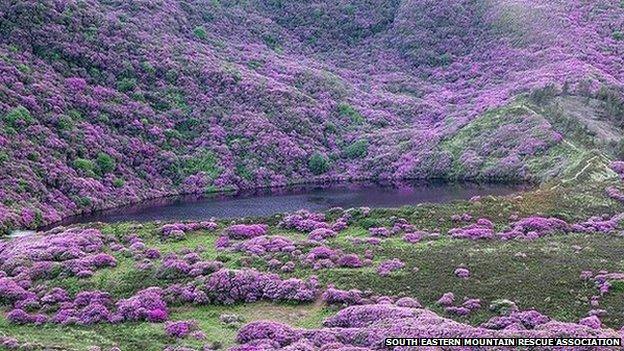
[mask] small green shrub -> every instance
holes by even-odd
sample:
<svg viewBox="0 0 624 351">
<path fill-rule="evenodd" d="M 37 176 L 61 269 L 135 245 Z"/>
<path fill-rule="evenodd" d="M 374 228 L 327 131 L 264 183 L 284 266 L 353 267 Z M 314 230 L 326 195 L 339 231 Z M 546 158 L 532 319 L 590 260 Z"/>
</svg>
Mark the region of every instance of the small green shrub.
<svg viewBox="0 0 624 351">
<path fill-rule="evenodd" d="M 9 159 L 9 155 L 5 152 L 1 151 L 3 152 L 0 152 L 0 166 L 3 166 Z"/>
<path fill-rule="evenodd" d="M 340 116 L 351 118 L 350 119 L 353 124 L 360 124 L 364 123 L 365 120 L 363 116 L 353 107 L 348 104 L 344 103 L 341 103 L 338 107 L 338 112 Z"/>
<path fill-rule="evenodd" d="M 211 151 L 207 150 L 202 150 L 198 155 L 185 161 L 182 168 L 184 175 L 190 175 L 195 174 L 199 172 L 205 172 L 210 178 L 214 179 L 218 177 L 221 172 L 220 168 L 217 166 L 218 160 L 216 156 Z"/>
<path fill-rule="evenodd" d="M 122 92 L 127 92 L 131 91 L 135 89 L 137 83 L 136 79 L 132 78 L 124 78 L 117 82 L 117 90 L 118 90 Z"/>
<path fill-rule="evenodd" d="M 88 175 L 88 176 L 92 177 L 96 176 L 94 171 L 96 167 L 93 161 L 86 159 L 82 158 L 78 158 L 73 161 L 73 166 L 75 170 L 81 171 Z"/>
<path fill-rule="evenodd" d="M 310 157 L 310 158 L 308 162 L 308 166 L 310 170 L 313 174 L 318 175 L 322 174 L 328 171 L 329 169 L 329 162 L 327 158 L 321 154 L 317 152 Z"/>
<path fill-rule="evenodd" d="M 60 130 L 64 130 L 69 131 L 67 130 L 72 130 L 74 126 L 74 121 L 69 116 L 63 115 L 59 117 L 57 124 L 58 129 Z"/>
<path fill-rule="evenodd" d="M 115 188 L 120 188 L 124 186 L 125 185 L 125 181 L 123 179 L 119 178 L 115 178 L 112 183 Z"/>
<path fill-rule="evenodd" d="M 207 33 L 206 29 L 202 26 L 197 26 L 193 31 L 194 35 L 199 39 L 204 40 L 207 38 Z"/>
<path fill-rule="evenodd" d="M 14 128 L 18 128 L 22 122 L 27 125 L 31 124 L 35 122 L 34 118 L 32 117 L 27 109 L 22 106 L 20 106 L 13 109 L 6 114 L 4 118 L 5 123 L 10 127 Z"/>
<path fill-rule="evenodd" d="M 141 66 L 146 73 L 153 76 L 154 75 L 156 74 L 156 70 L 150 62 L 146 61 L 142 62 Z"/>
<path fill-rule="evenodd" d="M 90 207 L 92 203 L 92 202 L 91 198 L 87 197 L 81 197 L 78 199 L 78 203 L 80 207 Z"/>
<path fill-rule="evenodd" d="M 345 148 L 344 152 L 347 157 L 353 159 L 357 158 L 361 158 L 367 155 L 368 151 L 368 147 L 369 145 L 368 140 L 364 139 L 360 139 Z"/>
<path fill-rule="evenodd" d="M 280 45 L 278 39 L 274 36 L 270 34 L 264 34 L 262 38 L 264 42 L 267 46 L 273 50 L 276 50 L 280 48 Z"/>
<path fill-rule="evenodd" d="M 116 167 L 116 163 L 114 159 L 109 155 L 103 152 L 99 152 L 96 161 L 98 167 L 101 174 L 105 174 L 113 171 Z"/>
<path fill-rule="evenodd" d="M 27 153 L 27 159 L 31 161 L 38 161 L 40 157 L 40 154 L 38 152 L 34 151 Z"/>
</svg>

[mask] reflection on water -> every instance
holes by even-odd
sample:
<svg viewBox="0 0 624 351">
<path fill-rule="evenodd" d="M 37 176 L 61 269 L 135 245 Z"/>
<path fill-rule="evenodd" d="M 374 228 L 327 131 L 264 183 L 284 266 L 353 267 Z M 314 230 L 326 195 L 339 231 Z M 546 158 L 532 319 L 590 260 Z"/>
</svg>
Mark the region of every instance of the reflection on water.
<svg viewBox="0 0 624 351">
<path fill-rule="evenodd" d="M 429 182 L 393 183 L 384 184 L 367 182 L 321 185 L 309 185 L 285 188 L 263 189 L 252 191 L 244 191 L 237 194 L 223 194 L 204 196 L 184 196 L 152 200 L 139 204 L 90 214 L 71 217 L 53 226 L 99 221 L 104 222 L 168 220 L 196 220 L 212 218 L 228 218 L 254 216 L 267 216 L 282 212 L 290 212 L 302 209 L 317 211 L 327 210 L 332 207 L 341 207 L 345 208 L 362 206 L 375 207 L 399 207 L 405 205 L 416 205 L 422 203 L 438 203 L 461 199 L 468 199 L 474 196 L 495 195 L 506 195 L 528 189 L 528 185 L 516 184 L 493 184 Z"/>
</svg>

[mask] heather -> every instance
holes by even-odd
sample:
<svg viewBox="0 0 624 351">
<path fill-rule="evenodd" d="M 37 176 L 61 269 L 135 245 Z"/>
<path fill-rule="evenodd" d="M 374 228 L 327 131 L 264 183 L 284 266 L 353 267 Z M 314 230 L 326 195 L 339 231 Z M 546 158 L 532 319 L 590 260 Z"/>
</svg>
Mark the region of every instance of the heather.
<svg viewBox="0 0 624 351">
<path fill-rule="evenodd" d="M 203 3 L 179 1 L 147 1 L 136 3 L 97 1 L 23 1 L 1 5 L 0 48 L 0 222 L 3 228 L 34 228 L 76 214 L 172 194 L 197 193 L 314 181 L 355 179 L 450 178 L 545 180 L 564 175 L 596 148 L 621 155 L 623 10 L 618 1 L 587 2 L 526 0 L 477 2 L 473 1 L 381 0 L 366 3 L 329 1 L 249 2 L 223 1 Z"/>
</svg>

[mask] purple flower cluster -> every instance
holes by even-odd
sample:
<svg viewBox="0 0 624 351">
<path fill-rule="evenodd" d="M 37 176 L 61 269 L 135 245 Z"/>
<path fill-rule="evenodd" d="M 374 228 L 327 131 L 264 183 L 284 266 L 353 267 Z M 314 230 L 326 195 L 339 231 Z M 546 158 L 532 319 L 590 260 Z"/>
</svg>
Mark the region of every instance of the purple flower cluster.
<svg viewBox="0 0 624 351">
<path fill-rule="evenodd" d="M 262 256 L 275 253 L 290 253 L 295 251 L 296 247 L 293 241 L 283 236 L 273 235 L 275 236 L 260 236 L 238 243 L 233 246 L 233 250 L 244 252 L 251 255 Z"/>
<path fill-rule="evenodd" d="M 470 314 L 474 310 L 481 308 L 481 299 L 472 299 L 466 298 L 462 304 L 458 306 L 453 306 L 455 300 L 455 296 L 451 293 L 445 293 L 437 302 L 438 304 L 445 307 L 445 311 L 450 314 L 461 316 L 465 316 Z"/>
<path fill-rule="evenodd" d="M 210 301 L 222 304 L 231 304 L 237 302 L 252 302 L 264 299 L 275 301 L 294 301 L 298 302 L 311 301 L 315 299 L 318 293 L 318 283 L 316 278 L 311 278 L 307 282 L 299 279 L 294 278 L 283 280 L 276 274 L 266 273 L 262 273 L 252 269 L 236 270 L 231 270 L 223 269 L 208 276 L 200 288 L 202 292 L 206 294 Z"/>
<path fill-rule="evenodd" d="M 463 267 L 459 267 L 454 270 L 454 275 L 460 278 L 465 279 L 469 278 L 470 276 L 470 272 L 467 268 Z"/>
<path fill-rule="evenodd" d="M 600 293 L 600 297 L 601 296 L 609 292 L 613 282 L 617 281 L 624 282 L 624 273 L 620 272 L 609 272 L 603 270 L 594 275 L 592 271 L 583 271 L 580 276 L 581 279 L 586 280 L 593 280 Z M 595 296 L 597 297 L 592 298 L 593 302 L 598 303 L 599 296 Z"/>
<path fill-rule="evenodd" d="M 534 310 L 527 311 L 514 311 L 508 316 L 502 316 L 494 317 L 481 325 L 484 328 L 496 330 L 527 330 L 534 329 L 539 326 L 547 323 L 550 321 L 550 317 L 545 316 Z"/>
<path fill-rule="evenodd" d="M 612 161 L 610 165 L 611 169 L 614 171 L 624 180 L 624 161 Z"/>
<path fill-rule="evenodd" d="M 33 279 L 50 278 L 54 275 L 74 275 L 80 277 L 90 277 L 96 270 L 108 267 L 115 267 L 117 262 L 115 258 L 104 252 L 107 242 L 111 242 L 115 239 L 105 236 L 99 231 L 95 229 L 80 229 L 76 228 L 58 232 L 52 234 L 38 235 L 16 238 L 0 245 L 0 270 L 25 282 Z"/>
<path fill-rule="evenodd" d="M 357 254 L 346 254 L 342 256 L 337 260 L 337 264 L 339 267 L 352 268 L 359 268 L 363 266 L 364 264 Z"/>
<path fill-rule="evenodd" d="M 460 336 L 468 338 L 518 337 L 535 338 L 560 337 L 609 337 L 620 338 L 619 332 L 608 329 L 598 329 L 595 317 L 577 324 L 554 321 L 534 311 L 515 312 L 508 316 L 495 317 L 481 326 L 476 327 L 446 319 L 430 311 L 412 307 L 404 307 L 389 303 L 379 303 L 345 307 L 323 322 L 324 327 L 319 329 L 297 329 L 276 322 L 260 321 L 249 323 L 239 330 L 237 340 L 241 345 L 232 350 L 247 350 L 260 348 L 264 350 L 287 350 L 302 349 L 315 351 L 331 349 L 368 350 L 377 350 L 387 337 L 435 338 L 439 337 Z M 468 308 L 464 307 L 450 310 L 465 314 Z M 503 347 L 499 350 L 514 350 L 514 347 Z"/>
<path fill-rule="evenodd" d="M 412 232 L 408 232 L 404 234 L 403 239 L 406 242 L 414 244 L 420 242 L 421 240 L 426 238 L 431 239 L 435 239 L 439 238 L 440 234 L 438 233 L 431 233 L 423 231 L 416 231 Z"/>
<path fill-rule="evenodd" d="M 116 305 L 118 314 L 124 321 L 137 321 L 162 322 L 168 319 L 168 311 L 166 302 L 163 299 L 163 293 L 162 289 L 153 287 L 140 291 L 132 297 L 118 301 Z"/>
<path fill-rule="evenodd" d="M 462 227 L 449 230 L 449 235 L 454 238 L 462 238 L 474 240 L 481 239 L 491 239 L 494 235 L 494 227 L 492 222 L 486 219 L 479 219 L 476 223 L 472 224 Z"/>
<path fill-rule="evenodd" d="M 377 269 L 377 273 L 381 276 L 386 276 L 390 275 L 391 272 L 403 269 L 405 267 L 405 263 L 399 259 L 395 258 L 395 259 L 386 260 L 381 262 L 378 267 Z"/>
<path fill-rule="evenodd" d="M 348 291 L 336 289 L 333 285 L 329 285 L 322 295 L 322 300 L 326 303 L 330 305 L 356 305 L 361 304 L 363 298 L 363 294 L 361 290 L 353 289 Z"/>
<path fill-rule="evenodd" d="M 624 192 L 621 190 L 615 187 L 611 186 L 612 187 L 608 187 L 605 189 L 607 196 L 608 196 L 613 199 L 622 202 L 624 202 Z"/>
<path fill-rule="evenodd" d="M 572 231 L 576 232 L 595 233 L 610 233 L 616 230 L 624 219 L 624 212 L 611 217 L 607 215 L 599 216 L 594 216 L 583 222 L 575 224 L 571 226 Z"/>
<path fill-rule="evenodd" d="M 369 228 L 369 234 L 374 237 L 386 238 L 392 235 L 393 234 L 388 228 L 382 227 L 372 227 L 374 228 Z"/>
<path fill-rule="evenodd" d="M 483 239 L 498 238 L 502 240 L 518 239 L 527 240 L 533 240 L 548 235 L 559 233 L 577 232 L 588 233 L 611 233 L 620 228 L 620 224 L 624 219 L 624 214 L 618 214 L 613 216 L 605 215 L 592 217 L 585 221 L 573 224 L 569 224 L 561 219 L 535 216 L 519 219 L 515 216 L 508 228 L 495 234 L 493 223 L 486 219 L 480 219 L 475 223 L 462 227 L 449 230 L 449 235 L 454 238 Z"/>
<path fill-rule="evenodd" d="M 444 294 L 437 300 L 436 304 L 447 307 L 453 305 L 455 298 L 454 294 L 452 292 L 448 292 Z"/>
<path fill-rule="evenodd" d="M 311 212 L 305 210 L 301 210 L 294 213 L 285 215 L 280 224 L 281 227 L 289 229 L 294 229 L 298 231 L 305 232 L 311 232 L 318 229 L 331 229 L 331 226 L 326 222 L 324 214 Z"/>
<path fill-rule="evenodd" d="M 167 322 L 164 327 L 165 333 L 168 336 L 174 338 L 182 338 L 186 337 L 198 328 L 197 322 L 192 320 L 186 321 L 175 321 Z"/>
<path fill-rule="evenodd" d="M 572 229 L 570 225 L 561 219 L 553 218 L 547 218 L 536 216 L 525 218 L 515 222 L 510 225 L 510 229 L 499 234 L 500 238 L 504 240 L 519 238 L 531 240 L 547 235 L 558 233 L 564 233 L 568 232 Z"/>
<path fill-rule="evenodd" d="M 264 224 L 235 224 L 225 229 L 225 232 L 229 238 L 234 239 L 247 239 L 260 236 L 266 235 L 268 230 L 268 226 Z"/>
<path fill-rule="evenodd" d="M 601 329 L 602 327 L 602 323 L 598 317 L 599 316 L 593 315 L 592 316 L 586 317 L 580 320 L 578 324 L 583 325 L 589 327 L 593 329 Z"/>
<path fill-rule="evenodd" d="M 50 323 L 66 325 L 89 325 L 101 323 L 118 323 L 124 321 L 140 321 L 145 320 L 153 322 L 163 322 L 168 316 L 166 303 L 162 299 L 162 291 L 158 288 L 150 288 L 139 292 L 134 296 L 128 299 L 120 300 L 115 303 L 108 293 L 97 291 L 81 291 L 72 299 L 64 289 L 56 288 L 36 294 L 29 292 L 15 284 L 8 278 L 4 278 L 0 283 L 0 302 L 13 305 L 14 309 L 8 313 L 7 317 L 12 323 L 21 324 L 37 324 Z M 40 311 L 37 313 L 29 313 L 32 311 Z"/>
<path fill-rule="evenodd" d="M 334 238 L 337 234 L 337 232 L 332 229 L 324 228 L 317 228 L 310 232 L 308 236 L 308 239 L 312 241 L 316 241 L 321 242 L 329 238 Z"/>
<path fill-rule="evenodd" d="M 118 314 L 114 313 L 114 304 L 109 294 L 98 291 L 84 291 L 77 294 L 73 300 L 69 296 L 63 289 L 55 288 L 38 300 L 31 300 L 28 304 L 20 303 L 15 304 L 16 309 L 9 313 L 8 317 L 13 323 L 24 324 L 29 323 L 40 324 L 49 322 L 51 323 L 67 325 L 73 324 L 86 325 L 101 323 L 117 323 L 122 319 Z M 40 310 L 39 314 L 27 314 L 20 308 L 26 308 L 30 310 L 36 309 Z M 56 311 L 50 318 L 45 313 L 48 311 Z"/>
<path fill-rule="evenodd" d="M 318 246 L 310 250 L 302 259 L 302 263 L 307 266 L 312 266 L 313 269 L 316 270 L 324 268 L 331 268 L 335 267 L 337 260 L 342 256 L 342 252 L 331 248 L 326 246 Z"/>
<path fill-rule="evenodd" d="M 189 253 L 182 258 L 178 258 L 177 255 L 168 255 L 156 270 L 156 276 L 160 279 L 171 280 L 175 280 L 193 277 L 208 275 L 219 270 L 223 267 L 223 263 L 219 261 L 204 261 L 195 253 Z"/>
<path fill-rule="evenodd" d="M 380 245 L 384 239 L 383 239 L 376 237 L 360 238 L 362 237 L 354 237 L 348 239 L 355 245 Z"/>
</svg>

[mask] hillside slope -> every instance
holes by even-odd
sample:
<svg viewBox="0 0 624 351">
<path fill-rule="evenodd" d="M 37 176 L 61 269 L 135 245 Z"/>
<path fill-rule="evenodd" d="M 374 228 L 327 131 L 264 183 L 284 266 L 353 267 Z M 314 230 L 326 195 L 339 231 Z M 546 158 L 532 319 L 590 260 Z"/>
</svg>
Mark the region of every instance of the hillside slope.
<svg viewBox="0 0 624 351">
<path fill-rule="evenodd" d="M 584 152 L 593 148 L 618 152 L 618 134 L 591 133 L 592 128 L 622 130 L 624 107 L 624 4 L 614 1 L 474 0 L 434 1 L 430 0 L 308 1 L 253 0 L 249 1 L 137 1 L 91 0 L 83 1 L 21 0 L 0 4 L 0 222 L 5 227 L 36 227 L 75 213 L 124 204 L 169 194 L 355 178 L 451 178 L 544 179 L 560 175 L 551 165 L 566 169 L 565 141 L 569 138 L 588 141 L 578 145 Z M 583 113 L 557 115 L 554 105 L 566 111 L 591 108 L 593 123 Z"/>
</svg>

